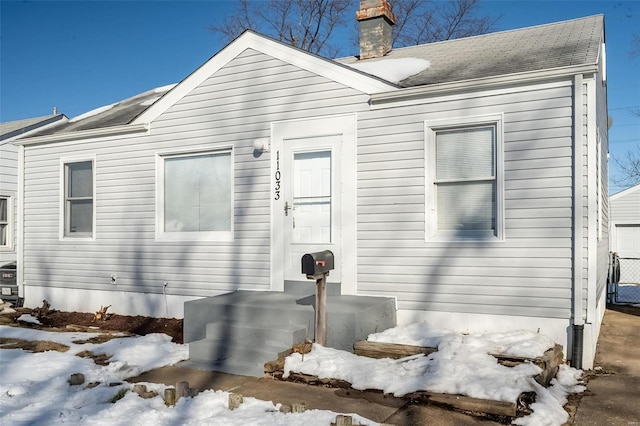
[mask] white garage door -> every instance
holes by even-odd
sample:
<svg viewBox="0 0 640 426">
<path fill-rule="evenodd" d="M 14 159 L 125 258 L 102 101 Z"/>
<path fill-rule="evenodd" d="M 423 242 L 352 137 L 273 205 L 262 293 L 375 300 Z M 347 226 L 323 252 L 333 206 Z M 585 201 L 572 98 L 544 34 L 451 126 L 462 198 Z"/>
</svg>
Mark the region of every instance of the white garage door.
<svg viewBox="0 0 640 426">
<path fill-rule="evenodd" d="M 636 303 L 640 301 L 640 269 L 640 225 L 616 225 L 615 247 L 614 251 L 617 251 L 620 258 L 620 275 L 619 282 L 621 285 L 619 288 L 619 301 L 623 301 Z M 633 291 L 633 294 L 630 293 L 625 296 L 626 292 Z"/>
<path fill-rule="evenodd" d="M 640 225 L 616 225 L 616 244 L 614 249 L 620 257 L 631 257 L 640 258 Z"/>
</svg>

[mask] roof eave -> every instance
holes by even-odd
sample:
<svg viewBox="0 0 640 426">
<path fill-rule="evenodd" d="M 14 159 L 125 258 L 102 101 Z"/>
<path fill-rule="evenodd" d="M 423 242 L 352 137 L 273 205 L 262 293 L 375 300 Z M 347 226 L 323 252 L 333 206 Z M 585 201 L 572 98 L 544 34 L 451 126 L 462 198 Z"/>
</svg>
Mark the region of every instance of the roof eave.
<svg viewBox="0 0 640 426">
<path fill-rule="evenodd" d="M 598 63 L 576 65 L 542 70 L 530 71 L 499 76 L 495 76 L 436 84 L 416 86 L 410 87 L 388 92 L 373 94 L 371 96 L 371 103 L 372 109 L 383 108 L 388 104 L 393 104 L 406 101 L 411 102 L 425 97 L 425 95 L 446 94 L 452 92 L 459 92 L 471 89 L 475 90 L 503 86 L 507 84 L 529 83 L 538 82 L 551 79 L 571 76 L 579 74 L 586 74 L 598 71 Z"/>
<path fill-rule="evenodd" d="M 14 141 L 18 139 L 30 137 L 28 135 L 32 134 L 48 129 L 55 127 L 68 122 L 68 118 L 63 114 L 57 114 L 48 119 L 42 121 L 34 124 L 25 128 L 19 129 L 4 135 L 0 141 L 0 145 Z"/>
<path fill-rule="evenodd" d="M 130 124 L 108 127 L 93 129 L 64 133 L 58 133 L 36 137 L 20 139 L 13 143 L 17 145 L 28 146 L 40 144 L 45 144 L 49 143 L 73 141 L 85 139 L 93 139 L 103 137 L 108 137 L 142 133 L 148 132 L 150 126 L 144 122 L 140 124 Z"/>
</svg>

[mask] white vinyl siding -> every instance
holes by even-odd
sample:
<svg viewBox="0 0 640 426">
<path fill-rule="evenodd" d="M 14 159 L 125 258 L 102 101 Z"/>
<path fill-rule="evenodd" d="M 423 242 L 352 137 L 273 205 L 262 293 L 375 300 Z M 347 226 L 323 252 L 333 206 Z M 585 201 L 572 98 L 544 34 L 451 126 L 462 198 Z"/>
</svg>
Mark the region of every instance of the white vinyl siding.
<svg viewBox="0 0 640 426">
<path fill-rule="evenodd" d="M 63 197 L 61 218 L 63 218 L 62 232 L 63 238 L 94 238 L 95 211 L 94 196 L 95 191 L 94 178 L 94 159 L 82 160 L 66 160 L 62 159 L 62 190 Z"/>
<path fill-rule="evenodd" d="M 25 147 L 25 193 L 31 194 L 25 204 L 25 285 L 79 289 L 163 294 L 163 282 L 168 282 L 165 292 L 170 295 L 193 296 L 213 296 L 241 288 L 247 290 L 270 290 L 270 206 L 272 194 L 271 159 L 275 152 L 254 153 L 253 140 L 270 137 L 271 122 L 344 114 L 369 110 L 368 95 L 249 49 L 202 83 L 153 122 L 149 133 L 131 137 L 123 136 Z M 232 144 L 233 180 L 233 241 L 162 241 L 157 239 L 157 155 L 165 155 L 228 150 Z M 96 228 L 99 237 L 94 241 L 73 240 L 74 244 L 61 243 L 57 238 L 59 157 L 82 155 L 97 155 L 95 186 Z M 111 284 L 111 274 L 117 274 L 117 285 Z M 133 301 L 131 306 L 117 309 L 136 311 Z M 96 309 L 88 305 L 85 310 Z"/>
<path fill-rule="evenodd" d="M 358 142 L 358 291 L 362 294 L 397 297 L 399 310 L 432 311 L 497 315 L 516 315 L 549 318 L 570 318 L 572 306 L 572 197 L 573 133 L 572 82 L 568 80 L 467 94 L 427 98 L 423 103 L 376 109 L 359 115 Z M 495 162 L 504 169 L 496 174 L 496 183 L 503 183 L 503 190 L 497 192 L 503 203 L 497 214 L 503 217 L 504 234 L 501 242 L 460 240 L 436 241 L 428 237 L 428 186 L 431 181 L 428 172 L 428 128 L 484 125 L 501 122 L 502 159 Z M 470 123 L 467 119 L 475 117 L 479 120 Z"/>
<path fill-rule="evenodd" d="M 158 155 L 158 215 L 157 222 L 159 239 L 187 241 L 199 240 L 228 241 L 233 240 L 233 183 L 231 150 L 198 153 L 162 155 Z"/>
<path fill-rule="evenodd" d="M 501 211 L 502 177 L 502 169 L 497 162 L 502 159 L 502 146 L 499 134 L 501 120 L 495 117 L 492 121 L 485 118 L 465 119 L 435 123 L 426 123 L 425 130 L 427 141 L 426 149 L 427 155 L 427 239 L 441 241 L 502 239 L 502 230 L 503 224 Z"/>
<path fill-rule="evenodd" d="M 17 204 L 18 204 L 17 194 L 18 188 L 18 148 L 10 142 L 2 141 L 0 144 L 0 198 L 7 200 L 6 220 L 8 224 L 4 229 L 5 237 L 6 241 L 3 245 L 0 240 L 0 266 L 16 260 L 16 248 L 17 244 L 16 233 Z M 0 223 L 4 223 L 1 219 Z"/>
</svg>

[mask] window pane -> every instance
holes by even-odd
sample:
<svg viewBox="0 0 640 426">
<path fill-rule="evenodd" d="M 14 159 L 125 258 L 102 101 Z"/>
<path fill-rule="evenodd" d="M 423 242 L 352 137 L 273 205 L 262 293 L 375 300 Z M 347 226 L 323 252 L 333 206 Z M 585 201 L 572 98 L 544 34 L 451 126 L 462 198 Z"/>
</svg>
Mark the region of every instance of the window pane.
<svg viewBox="0 0 640 426">
<path fill-rule="evenodd" d="M 495 230 L 496 213 L 495 200 L 495 182 L 483 182 L 444 184 L 437 184 L 438 230 L 463 231 Z"/>
<path fill-rule="evenodd" d="M 171 232 L 208 231 L 230 231 L 232 210 L 231 201 L 231 153 L 220 153 L 188 157 L 166 158 L 164 162 L 165 182 L 164 200 L 165 204 L 165 231 Z"/>
<path fill-rule="evenodd" d="M 6 246 L 8 245 L 7 236 L 8 226 L 5 224 L 0 224 L 0 246 Z"/>
<path fill-rule="evenodd" d="M 88 160 L 87 162 L 71 163 L 67 165 L 68 171 L 68 197 L 72 198 L 79 197 L 91 197 L 93 192 L 93 185 L 92 162 Z"/>
<path fill-rule="evenodd" d="M 5 223 L 7 222 L 8 218 L 8 199 L 4 198 L 0 198 L 0 222 Z"/>
<path fill-rule="evenodd" d="M 69 233 L 82 232 L 92 232 L 93 220 L 93 204 L 92 200 L 77 200 L 73 201 L 68 201 L 69 227 Z"/>
<path fill-rule="evenodd" d="M 436 180 L 451 179 L 462 179 L 494 176 L 494 160 L 495 156 L 494 149 L 494 127 L 484 127 L 445 131 L 438 131 L 436 135 Z"/>
</svg>

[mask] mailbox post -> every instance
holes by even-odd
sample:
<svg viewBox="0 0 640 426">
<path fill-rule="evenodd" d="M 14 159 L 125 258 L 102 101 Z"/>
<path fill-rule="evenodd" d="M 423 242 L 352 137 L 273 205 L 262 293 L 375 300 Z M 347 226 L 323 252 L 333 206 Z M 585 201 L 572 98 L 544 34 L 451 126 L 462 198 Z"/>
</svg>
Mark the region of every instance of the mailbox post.
<svg viewBox="0 0 640 426">
<path fill-rule="evenodd" d="M 303 255 L 301 260 L 302 268 L 302 273 L 306 274 L 307 278 L 316 280 L 316 295 L 315 299 L 316 303 L 315 316 L 315 342 L 325 346 L 326 344 L 326 278 L 329 274 L 329 271 L 334 269 L 334 257 L 332 251 L 326 250 L 325 251 L 307 254 Z"/>
</svg>

